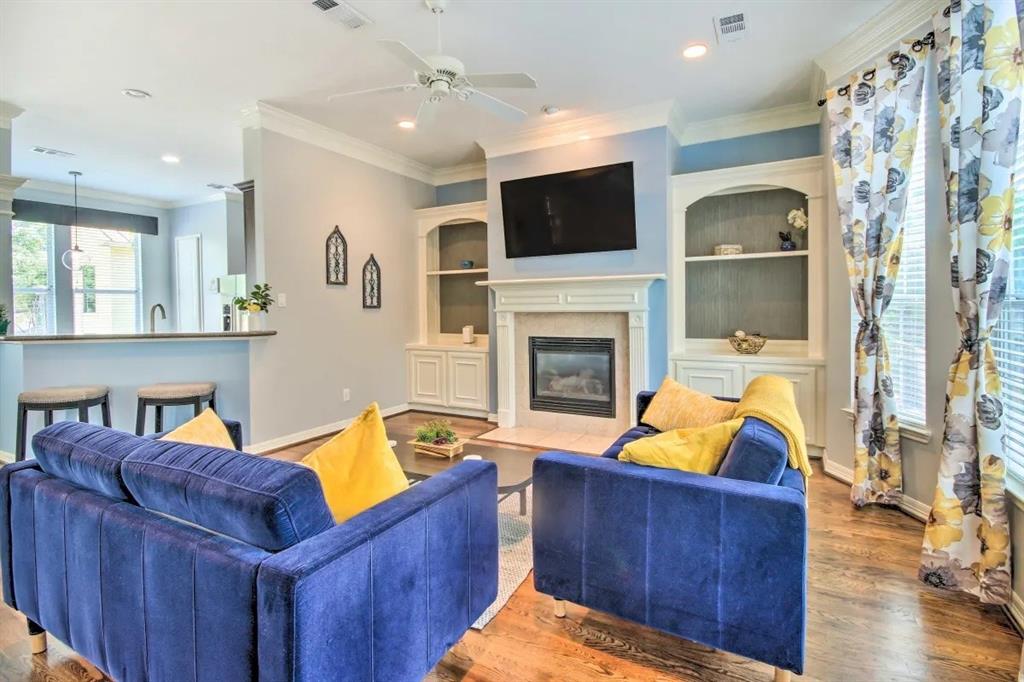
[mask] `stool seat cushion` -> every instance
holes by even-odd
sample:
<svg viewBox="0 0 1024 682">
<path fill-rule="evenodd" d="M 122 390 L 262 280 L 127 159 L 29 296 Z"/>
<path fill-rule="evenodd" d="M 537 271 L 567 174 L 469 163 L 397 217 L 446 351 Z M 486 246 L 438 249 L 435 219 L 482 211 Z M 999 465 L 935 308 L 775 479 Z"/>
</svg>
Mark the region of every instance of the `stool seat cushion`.
<svg viewBox="0 0 1024 682">
<path fill-rule="evenodd" d="M 188 383 L 159 383 L 141 387 L 138 391 L 137 397 L 147 399 L 177 399 L 196 398 L 209 395 L 216 390 L 216 382 L 190 382 Z"/>
<path fill-rule="evenodd" d="M 43 388 L 21 392 L 18 397 L 18 402 L 29 404 L 56 404 L 97 399 L 109 394 L 109 387 L 105 385 L 88 385 L 84 386 L 53 387 Z"/>
<path fill-rule="evenodd" d="M 66 421 L 49 426 L 36 433 L 32 442 L 34 452 L 39 465 L 46 473 L 115 499 L 133 501 L 132 495 L 126 486 L 121 472 L 122 462 L 128 455 L 151 442 L 133 435 L 94 424 Z"/>
</svg>

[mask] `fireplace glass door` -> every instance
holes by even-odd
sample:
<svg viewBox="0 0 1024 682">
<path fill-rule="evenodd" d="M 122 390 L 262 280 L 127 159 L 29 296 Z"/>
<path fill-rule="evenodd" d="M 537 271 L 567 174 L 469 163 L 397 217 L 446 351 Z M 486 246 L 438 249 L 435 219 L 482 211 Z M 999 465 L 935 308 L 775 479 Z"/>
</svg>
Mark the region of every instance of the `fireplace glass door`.
<svg viewBox="0 0 1024 682">
<path fill-rule="evenodd" d="M 614 338 L 529 337 L 530 363 L 530 409 L 535 410 L 568 413 L 611 418 L 615 418 L 615 381 Z"/>
</svg>

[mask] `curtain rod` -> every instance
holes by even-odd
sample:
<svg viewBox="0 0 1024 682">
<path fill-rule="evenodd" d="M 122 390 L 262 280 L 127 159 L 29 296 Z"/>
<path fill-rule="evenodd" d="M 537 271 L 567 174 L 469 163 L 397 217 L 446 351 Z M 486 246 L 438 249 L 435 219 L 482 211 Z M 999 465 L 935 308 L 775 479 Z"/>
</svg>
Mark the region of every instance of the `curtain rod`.
<svg viewBox="0 0 1024 682">
<path fill-rule="evenodd" d="M 930 31 L 921 38 L 914 41 L 911 45 L 911 50 L 915 52 L 920 52 L 925 46 L 934 47 L 934 31 Z M 901 51 L 895 50 L 889 55 L 889 63 L 895 65 L 902 53 Z M 868 81 L 873 80 L 875 73 L 875 67 L 861 74 L 863 79 Z M 844 85 L 837 90 L 837 94 L 844 96 L 848 93 L 850 85 Z M 827 98 L 821 98 L 816 102 L 819 107 L 824 106 L 827 102 Z"/>
</svg>

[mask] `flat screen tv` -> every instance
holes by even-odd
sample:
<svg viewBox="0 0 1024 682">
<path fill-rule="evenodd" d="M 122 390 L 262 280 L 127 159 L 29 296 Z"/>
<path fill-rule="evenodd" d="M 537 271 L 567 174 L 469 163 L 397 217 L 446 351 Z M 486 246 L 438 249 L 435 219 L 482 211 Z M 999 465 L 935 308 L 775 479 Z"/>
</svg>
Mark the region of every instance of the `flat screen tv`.
<svg viewBox="0 0 1024 682">
<path fill-rule="evenodd" d="M 617 164 L 501 182 L 501 191 L 506 257 L 510 258 L 636 249 L 635 209 L 632 161 Z"/>
</svg>

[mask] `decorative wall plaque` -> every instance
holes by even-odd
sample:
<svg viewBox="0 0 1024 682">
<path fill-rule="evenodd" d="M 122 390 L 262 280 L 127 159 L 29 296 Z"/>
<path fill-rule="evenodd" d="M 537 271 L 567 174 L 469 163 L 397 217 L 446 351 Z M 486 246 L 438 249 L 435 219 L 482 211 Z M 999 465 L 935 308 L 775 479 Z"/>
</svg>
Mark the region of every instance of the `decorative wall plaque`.
<svg viewBox="0 0 1024 682">
<path fill-rule="evenodd" d="M 338 226 L 335 226 L 326 241 L 326 284 L 331 285 L 347 285 L 348 276 L 347 267 L 347 243 Z"/>
<path fill-rule="evenodd" d="M 370 257 L 363 267 L 362 279 L 363 283 L 363 308 L 377 309 L 381 308 L 381 272 L 380 267 L 372 253 Z"/>
</svg>

